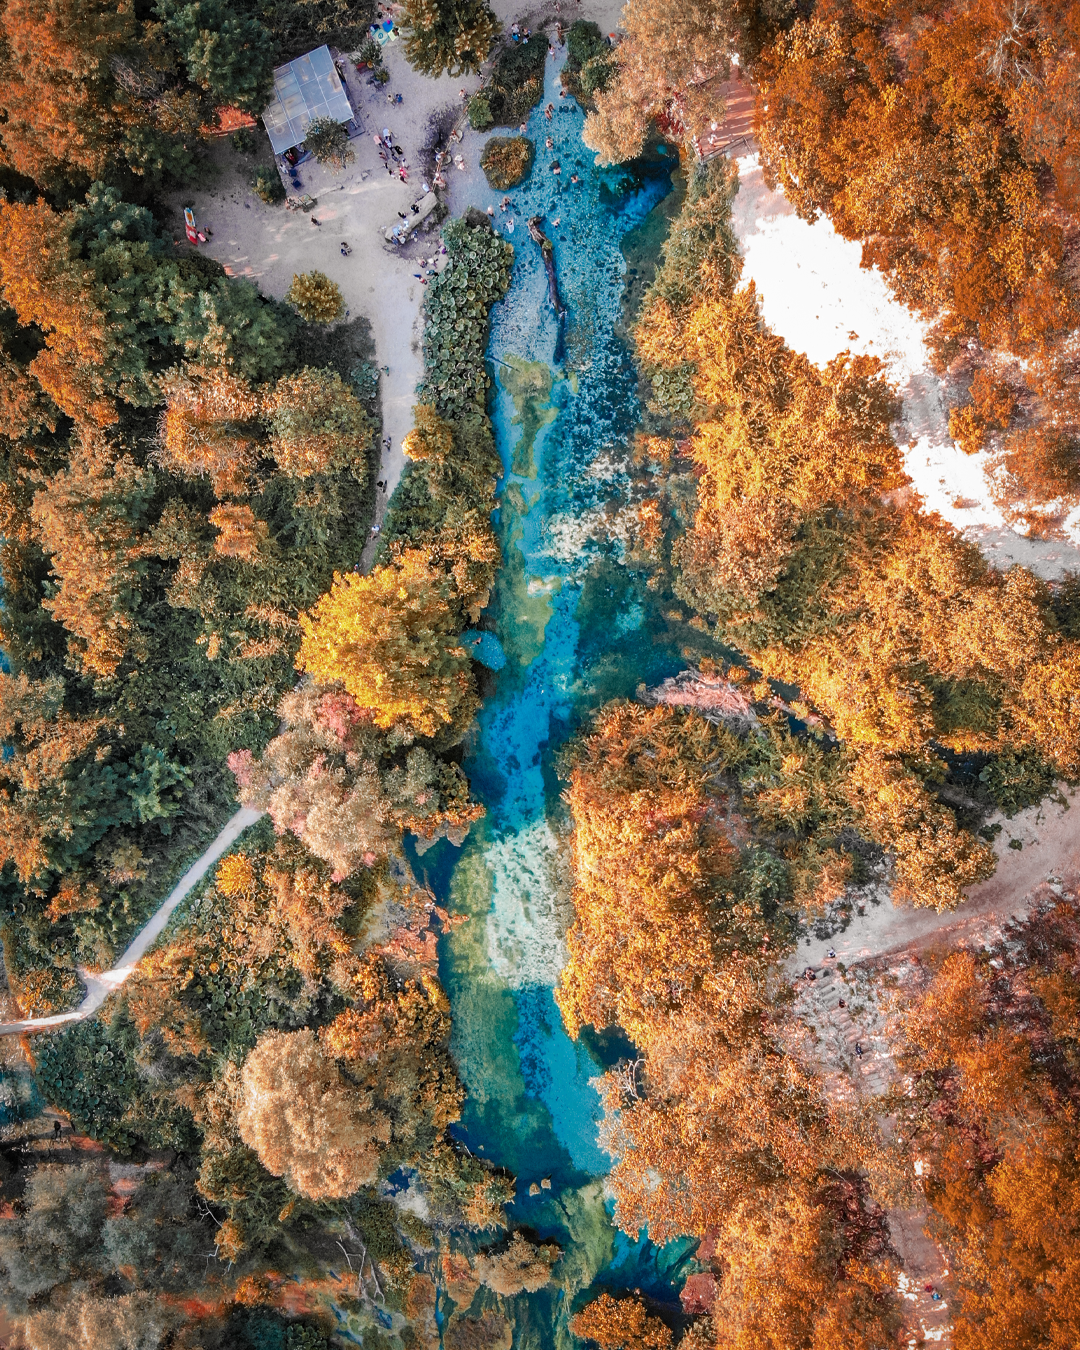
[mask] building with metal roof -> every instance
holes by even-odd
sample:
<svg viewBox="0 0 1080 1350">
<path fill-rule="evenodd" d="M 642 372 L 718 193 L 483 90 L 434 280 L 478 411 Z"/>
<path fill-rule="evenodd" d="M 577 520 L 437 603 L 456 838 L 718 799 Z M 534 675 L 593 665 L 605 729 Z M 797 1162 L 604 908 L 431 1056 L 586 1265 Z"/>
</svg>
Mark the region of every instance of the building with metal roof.
<svg viewBox="0 0 1080 1350">
<path fill-rule="evenodd" d="M 328 47 L 324 45 L 274 70 L 274 97 L 263 114 L 263 121 L 275 153 L 279 154 L 303 142 L 310 123 L 320 118 L 330 118 L 340 123 L 349 122 L 353 117 L 353 111 L 341 79 L 336 69 Z"/>
</svg>

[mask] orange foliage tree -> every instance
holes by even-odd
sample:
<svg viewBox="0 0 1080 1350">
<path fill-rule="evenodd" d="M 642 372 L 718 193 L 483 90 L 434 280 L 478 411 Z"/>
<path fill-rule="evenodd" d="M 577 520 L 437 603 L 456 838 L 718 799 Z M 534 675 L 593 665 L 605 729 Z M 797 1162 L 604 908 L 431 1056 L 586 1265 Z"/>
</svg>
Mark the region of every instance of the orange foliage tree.
<svg viewBox="0 0 1080 1350">
<path fill-rule="evenodd" d="M 602 1293 L 571 1320 L 571 1330 L 576 1337 L 593 1342 L 603 1350 L 668 1350 L 674 1341 L 671 1330 L 660 1318 L 649 1315 L 645 1306 L 639 1299 L 630 1297 L 617 1299 L 606 1293 Z"/>
<path fill-rule="evenodd" d="M 68 416 L 90 419 L 104 426 L 116 420 L 116 411 L 101 374 L 114 344 L 94 289 L 91 269 L 73 257 L 67 222 L 40 200 L 34 205 L 0 202 L 0 285 L 5 299 L 24 326 L 37 326 L 45 336 L 47 346 L 31 361 L 30 374 Z"/>
<path fill-rule="evenodd" d="M 138 467 L 129 455 L 117 455 L 99 433 L 87 430 L 82 437 L 79 453 L 35 495 L 31 514 L 58 582 L 54 595 L 42 603 L 69 632 L 68 650 L 77 667 L 101 679 L 114 676 L 125 658 L 144 659 L 147 645 L 137 619 L 140 573 L 146 569 L 142 550 L 146 509 L 156 487 L 154 473 Z"/>
<path fill-rule="evenodd" d="M 1080 707 L 1068 686 L 1080 647 L 1058 633 L 1046 585 L 1018 568 L 1004 578 L 942 522 L 903 505 L 903 469 L 889 428 L 896 406 L 875 362 L 841 356 L 821 370 L 785 347 L 760 321 L 752 287 L 737 293 L 738 265 L 726 230 L 726 171 L 712 168 L 692 185 L 683 227 L 673 235 L 663 267 L 645 302 L 635 338 L 654 391 L 653 408 L 692 424 L 686 443 L 700 469 L 697 520 L 672 549 L 676 591 L 767 676 L 799 687 L 810 706 L 819 709 L 853 758 L 850 800 L 868 832 L 896 856 L 900 885 L 915 901 L 940 907 L 957 903 L 964 885 L 992 871 L 992 851 L 956 824 L 954 813 L 935 793 L 945 769 L 935 747 L 963 754 L 1027 751 L 1069 776 L 1080 762 Z"/>
<path fill-rule="evenodd" d="M 163 466 L 190 477 L 209 476 L 218 496 L 245 494 L 248 477 L 257 459 L 262 431 L 257 418 L 261 410 L 259 397 L 245 380 L 221 368 L 190 367 L 170 372 L 161 382 L 166 402 L 160 419 L 158 456 Z"/>
<path fill-rule="evenodd" d="M 111 64 L 134 39 L 136 24 L 132 9 L 97 0 L 7 0 L 1 18 L 8 58 L 4 61 L 3 106 L 6 115 L 3 142 L 9 161 L 18 171 L 42 183 L 57 178 L 66 170 L 78 171 L 90 178 L 100 178 L 114 155 L 126 119 L 117 94 Z"/>
<path fill-rule="evenodd" d="M 874 0 L 823 0 L 761 57 L 755 72 L 760 82 L 757 118 L 766 173 L 780 183 L 802 216 L 826 212 L 842 236 L 863 241 L 863 263 L 879 265 L 902 300 L 933 321 L 932 340 L 945 365 L 963 351 L 981 360 L 977 345 L 1020 355 L 1036 398 L 1033 413 L 1049 435 L 1075 435 L 1080 422 L 1080 389 L 1069 339 L 1080 315 L 1080 293 L 1070 255 L 1080 180 L 1080 118 L 1068 90 L 1080 66 L 1080 4 L 1036 0 L 1017 6 L 990 0 L 886 6 Z M 990 399 L 976 386 L 972 404 L 953 410 L 952 433 L 968 452 L 982 447 L 989 426 L 1009 421 L 1012 399 Z M 1027 507 L 1060 497 L 1063 474 L 1051 470 L 1045 462 L 1013 486 Z M 1078 488 L 1073 482 L 1068 501 L 1074 505 Z M 1068 457 L 1075 471 L 1075 442 Z"/>
<path fill-rule="evenodd" d="M 1080 947 L 1075 906 L 1063 904 L 1041 912 L 1010 934 L 1009 952 L 998 951 L 993 963 L 961 951 L 942 961 L 927 990 L 908 1003 L 904 1016 L 914 1088 L 903 1110 L 913 1152 L 922 1162 L 933 1231 L 949 1252 L 953 1294 L 950 1300 L 954 1342 L 962 1350 L 1004 1345 L 1048 1348 L 1070 1344 L 1080 1317 L 1076 1284 L 1080 1246 L 1080 1143 L 1074 1106 L 1080 1069 Z"/>
<path fill-rule="evenodd" d="M 873 1154 L 870 1131 L 855 1117 L 830 1109 L 814 1080 L 781 1047 L 776 1028 L 773 930 L 733 839 L 746 830 L 732 812 L 730 771 L 754 752 L 732 733 L 684 710 L 617 703 L 606 708 L 574 757 L 567 797 L 574 818 L 575 920 L 556 997 L 569 1033 L 618 1024 L 632 1040 L 640 1057 L 603 1076 L 603 1144 L 616 1160 L 610 1177 L 618 1226 L 633 1234 L 646 1226 L 656 1242 L 684 1233 L 710 1237 L 722 1275 L 724 1311 L 713 1323 L 716 1345 L 733 1348 L 830 1345 L 825 1329 L 861 1321 L 871 1345 L 896 1322 L 884 1242 L 844 1228 L 843 1205 L 835 1203 L 836 1169 L 865 1163 Z M 647 1318 L 642 1305 L 609 1299 L 590 1304 L 573 1330 L 604 1345 L 649 1345 L 667 1329 Z M 743 782 L 760 818 L 828 813 L 809 774 L 800 793 L 798 755 L 786 754 L 778 787 L 752 787 L 759 771 Z"/>
<path fill-rule="evenodd" d="M 618 1224 L 632 1233 L 647 1225 L 655 1241 L 681 1233 L 702 1233 L 751 1186 L 810 1176 L 826 1157 L 839 1156 L 847 1142 L 808 1078 L 781 1053 L 767 1026 L 771 1001 L 769 929 L 759 909 L 734 885 L 738 856 L 728 836 L 728 800 L 718 773 L 739 752 L 736 737 L 683 710 L 616 703 L 605 710 L 578 752 L 567 796 L 574 819 L 575 923 L 568 936 L 569 958 L 555 995 L 566 1026 L 575 1037 L 583 1025 L 623 1027 L 642 1053 L 643 1063 L 605 1076 L 605 1144 L 617 1160 L 611 1176 Z"/>
</svg>

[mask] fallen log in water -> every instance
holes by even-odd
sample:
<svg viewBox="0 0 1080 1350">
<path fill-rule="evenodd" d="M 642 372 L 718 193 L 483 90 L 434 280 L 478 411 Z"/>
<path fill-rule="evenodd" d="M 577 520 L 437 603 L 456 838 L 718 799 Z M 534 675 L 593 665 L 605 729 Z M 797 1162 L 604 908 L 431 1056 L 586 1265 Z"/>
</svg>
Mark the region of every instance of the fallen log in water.
<svg viewBox="0 0 1080 1350">
<path fill-rule="evenodd" d="M 554 257 L 553 244 L 546 236 L 541 228 L 542 217 L 536 216 L 528 220 L 528 231 L 530 236 L 540 247 L 549 284 L 549 299 L 552 307 L 559 320 L 565 316 L 565 310 L 560 301 Z"/>
<path fill-rule="evenodd" d="M 557 366 L 564 360 L 564 324 L 566 313 L 559 296 L 553 245 L 541 228 L 542 217 L 536 216 L 528 220 L 527 226 L 530 237 L 539 245 L 548 279 L 549 301 L 557 319 L 558 327 L 554 360 Z"/>
</svg>

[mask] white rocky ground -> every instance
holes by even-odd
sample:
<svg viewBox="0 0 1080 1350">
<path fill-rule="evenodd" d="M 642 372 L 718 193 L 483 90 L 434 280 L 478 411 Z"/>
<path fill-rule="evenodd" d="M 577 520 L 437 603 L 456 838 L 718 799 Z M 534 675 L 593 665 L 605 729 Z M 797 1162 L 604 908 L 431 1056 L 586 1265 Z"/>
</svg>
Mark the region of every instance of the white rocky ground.
<svg viewBox="0 0 1080 1350">
<path fill-rule="evenodd" d="M 1073 896 L 1080 884 L 1080 836 L 1071 807 L 1080 804 L 1071 792 L 1060 802 L 1048 801 L 1008 819 L 997 817 L 1003 828 L 995 843 L 999 867 L 992 878 L 971 888 L 963 905 L 945 914 L 895 905 L 885 884 L 876 885 L 857 904 L 848 924 L 840 931 L 825 923 L 803 937 L 784 970 L 796 993 L 795 1014 L 802 1037 L 790 1047 L 823 1075 L 828 1093 L 840 1100 L 859 1099 L 873 1103 L 900 1081 L 895 1055 L 899 1039 L 893 1019 L 895 999 L 918 991 L 928 972 L 921 956 L 963 947 L 980 951 L 1003 941 L 1011 920 L 1026 918 L 1033 906 L 1062 895 Z M 946 1348 L 950 1343 L 947 1258 L 925 1233 L 927 1210 L 918 1203 L 887 1211 L 892 1241 L 904 1265 L 899 1289 L 904 1299 L 909 1346 L 916 1347 L 919 1337 Z M 1010 841 L 1020 841 L 1022 849 L 1009 848 Z"/>
<path fill-rule="evenodd" d="M 948 433 L 948 406 L 963 401 L 958 390 L 949 388 L 931 367 L 925 341 L 925 326 L 891 295 L 880 271 L 860 267 L 861 246 L 841 238 L 824 216 L 812 224 L 799 218 L 782 192 L 767 188 L 756 150 L 738 159 L 740 189 L 734 201 L 733 224 L 745 262 L 742 283 L 756 282 L 765 321 L 794 348 L 822 365 L 843 350 L 880 356 L 904 403 L 898 437 L 908 473 L 927 510 L 935 511 L 979 544 L 987 558 L 1001 569 L 1019 563 L 1051 581 L 1080 568 L 1080 508 L 1065 521 L 1065 539 L 1031 539 L 1011 529 L 993 500 L 987 474 L 990 451 L 968 457 L 955 445 Z"/>
</svg>

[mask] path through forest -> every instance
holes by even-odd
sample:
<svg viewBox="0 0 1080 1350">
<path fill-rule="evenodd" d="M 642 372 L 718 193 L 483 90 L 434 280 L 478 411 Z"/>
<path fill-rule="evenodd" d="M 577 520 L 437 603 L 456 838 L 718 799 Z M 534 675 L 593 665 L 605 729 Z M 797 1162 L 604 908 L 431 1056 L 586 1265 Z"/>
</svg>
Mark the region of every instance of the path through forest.
<svg viewBox="0 0 1080 1350">
<path fill-rule="evenodd" d="M 78 972 L 87 989 L 86 997 L 76 1009 L 61 1014 L 0 1024 L 0 1035 L 13 1035 L 49 1029 L 86 1018 L 98 1010 L 108 996 L 126 982 L 143 956 L 147 953 L 164 930 L 174 911 L 209 870 L 212 865 L 226 853 L 242 832 L 259 819 L 263 813 L 244 806 L 234 814 L 206 850 L 189 868 L 158 909 L 129 945 L 113 969 L 95 974 L 80 968 Z"/>
</svg>

